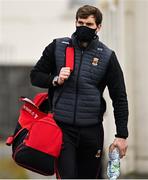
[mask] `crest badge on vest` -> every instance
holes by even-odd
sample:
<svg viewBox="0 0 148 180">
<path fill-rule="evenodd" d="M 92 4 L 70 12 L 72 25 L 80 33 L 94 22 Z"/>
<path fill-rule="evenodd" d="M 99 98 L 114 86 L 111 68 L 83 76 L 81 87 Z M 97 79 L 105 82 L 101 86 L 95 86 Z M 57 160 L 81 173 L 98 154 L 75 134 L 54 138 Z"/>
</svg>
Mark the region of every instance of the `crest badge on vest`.
<svg viewBox="0 0 148 180">
<path fill-rule="evenodd" d="M 101 62 L 99 58 L 95 57 L 94 57 L 91 62 L 92 65 L 96 66 Z"/>
</svg>

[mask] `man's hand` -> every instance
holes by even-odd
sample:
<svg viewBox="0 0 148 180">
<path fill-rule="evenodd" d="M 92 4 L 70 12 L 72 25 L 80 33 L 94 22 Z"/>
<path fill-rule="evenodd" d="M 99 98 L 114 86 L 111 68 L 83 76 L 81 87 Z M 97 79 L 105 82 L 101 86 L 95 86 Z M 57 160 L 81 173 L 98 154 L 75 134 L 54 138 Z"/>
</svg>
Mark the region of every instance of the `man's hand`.
<svg viewBox="0 0 148 180">
<path fill-rule="evenodd" d="M 113 149 L 117 147 L 119 150 L 120 154 L 120 158 L 124 158 L 122 157 L 126 155 L 127 147 L 128 149 L 127 140 L 126 139 L 120 138 L 115 138 L 115 139 L 109 148 L 109 151 L 112 152 L 113 150 Z"/>
<path fill-rule="evenodd" d="M 57 83 L 60 85 L 61 85 L 65 82 L 64 81 L 68 79 L 70 75 L 70 67 L 62 67 L 60 71 Z"/>
</svg>

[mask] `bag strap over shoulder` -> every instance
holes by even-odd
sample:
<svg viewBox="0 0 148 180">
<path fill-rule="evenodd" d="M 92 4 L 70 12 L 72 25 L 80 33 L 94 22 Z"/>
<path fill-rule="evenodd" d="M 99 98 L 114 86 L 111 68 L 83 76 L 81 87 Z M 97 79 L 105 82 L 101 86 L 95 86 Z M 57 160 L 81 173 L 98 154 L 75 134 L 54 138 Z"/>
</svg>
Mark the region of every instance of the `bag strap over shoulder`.
<svg viewBox="0 0 148 180">
<path fill-rule="evenodd" d="M 74 48 L 72 44 L 72 39 L 70 38 L 66 38 L 64 39 L 66 40 L 61 42 L 68 45 L 66 46 L 65 51 L 65 67 L 70 67 L 70 69 L 71 73 L 74 69 L 74 64 L 75 60 L 74 59 L 75 55 L 74 52 L 75 54 Z M 55 102 L 54 105 L 53 109 L 55 109 L 56 106 L 66 86 L 67 85 L 66 82 L 65 82 Z"/>
<path fill-rule="evenodd" d="M 71 73 L 74 69 L 74 48 L 72 44 L 72 40 L 70 39 L 69 38 L 69 43 L 67 47 L 66 48 L 66 52 L 65 50 L 66 53 L 65 58 L 66 56 L 66 61 L 65 65 L 66 67 L 70 67 Z"/>
<path fill-rule="evenodd" d="M 72 39 L 68 37 L 63 37 L 65 38 L 60 38 L 56 39 L 56 46 L 61 46 L 62 43 L 65 50 L 65 62 L 64 66 L 66 67 L 70 67 L 70 70 L 73 71 L 74 69 L 74 48 L 72 43 Z"/>
</svg>

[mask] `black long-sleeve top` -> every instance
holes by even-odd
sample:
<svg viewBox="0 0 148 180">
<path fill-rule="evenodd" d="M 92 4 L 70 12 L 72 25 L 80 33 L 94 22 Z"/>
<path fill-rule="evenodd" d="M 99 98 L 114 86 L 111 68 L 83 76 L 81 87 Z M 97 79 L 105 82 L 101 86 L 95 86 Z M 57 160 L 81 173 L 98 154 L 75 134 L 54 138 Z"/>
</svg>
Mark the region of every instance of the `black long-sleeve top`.
<svg viewBox="0 0 148 180">
<path fill-rule="evenodd" d="M 113 104 L 116 129 L 117 134 L 114 136 L 122 138 L 127 138 L 128 136 L 128 130 L 127 126 L 128 120 L 128 106 L 126 90 L 124 80 L 123 73 L 116 56 L 114 52 L 112 52 L 109 63 L 108 68 L 105 75 L 103 79 L 99 85 L 100 92 L 104 93 L 103 92 L 106 86 L 108 87 L 109 93 L 112 100 L 112 104 Z M 53 79 L 56 74 L 55 55 L 54 56 L 55 44 L 55 40 L 47 46 L 43 52 L 43 53 L 40 59 L 36 64 L 32 70 L 30 76 L 32 85 L 37 86 L 43 88 L 47 88 L 52 87 L 52 83 Z M 103 98 L 101 102 L 101 107 L 102 115 L 102 117 L 106 109 L 106 104 Z"/>
</svg>

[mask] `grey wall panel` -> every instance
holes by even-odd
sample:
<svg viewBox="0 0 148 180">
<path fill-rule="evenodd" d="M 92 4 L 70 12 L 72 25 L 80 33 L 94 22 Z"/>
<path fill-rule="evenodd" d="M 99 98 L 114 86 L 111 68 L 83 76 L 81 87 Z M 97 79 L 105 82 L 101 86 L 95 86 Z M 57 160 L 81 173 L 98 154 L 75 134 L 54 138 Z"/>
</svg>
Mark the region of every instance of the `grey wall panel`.
<svg viewBox="0 0 148 180">
<path fill-rule="evenodd" d="M 0 66 L 0 135 L 2 138 L 2 140 L 6 140 L 5 139 L 8 135 L 12 133 L 18 118 L 19 114 L 19 110 L 22 104 L 18 99 L 21 96 L 26 96 L 32 98 L 33 98 L 35 94 L 39 92 L 44 92 L 48 90 L 35 87 L 32 86 L 30 82 L 30 76 L 29 78 L 30 71 L 32 67 L 26 66 Z"/>
</svg>

